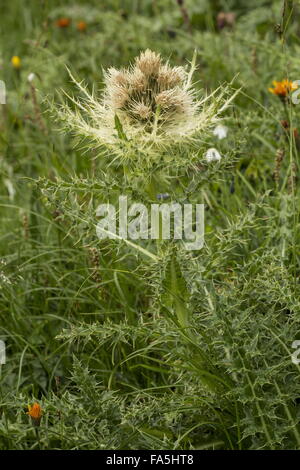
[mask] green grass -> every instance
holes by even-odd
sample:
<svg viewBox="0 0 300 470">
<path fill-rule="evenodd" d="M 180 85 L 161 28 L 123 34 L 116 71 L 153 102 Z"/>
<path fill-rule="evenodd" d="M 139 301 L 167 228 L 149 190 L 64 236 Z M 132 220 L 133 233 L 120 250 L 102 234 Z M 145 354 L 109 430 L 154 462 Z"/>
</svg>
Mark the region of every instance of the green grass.
<svg viewBox="0 0 300 470">
<path fill-rule="evenodd" d="M 299 79 L 299 1 L 234 1 L 184 1 L 189 20 L 187 25 L 175 0 L 117 1 L 57 1 L 24 2 L 12 0 L 1 8 L 2 37 L 0 53 L 0 78 L 7 86 L 7 104 L 0 107 L 0 338 L 6 342 L 7 363 L 0 367 L 0 449 L 300 449 L 299 366 L 291 362 L 292 342 L 300 337 L 299 247 L 299 159 L 300 137 L 292 131 L 299 127 L 300 105 L 285 104 L 268 90 L 274 80 Z M 196 87 L 209 92 L 230 82 L 232 90 L 242 89 L 224 116 L 229 137 L 219 142 L 211 132 L 204 134 L 198 149 L 173 149 L 169 157 L 178 162 L 199 159 L 199 170 L 190 165 L 160 166 L 150 175 L 143 166 L 126 175 L 121 167 L 108 164 L 110 157 L 87 140 L 80 144 L 54 114 L 63 93 L 77 95 L 66 67 L 91 90 L 102 91 L 103 68 L 125 66 L 146 47 L 159 52 L 174 65 L 186 65 L 197 48 Z M 150 203 L 155 193 L 168 192 L 173 200 L 205 203 L 205 246 L 200 252 L 187 252 L 178 242 L 140 243 L 150 256 L 121 241 L 97 239 L 95 210 L 99 203 L 125 193 L 133 200 Z M 44 412 L 38 434 L 26 414 L 28 404 L 39 402 Z M 219 11 L 236 11 L 235 27 L 219 30 L 215 19 Z M 216 147 L 224 157 L 220 163 L 204 164 L 203 155 L 209 147 Z M 73 20 L 67 29 L 57 28 L 55 21 L 62 16 Z M 15 70 L 9 62 L 14 55 L 21 57 L 21 69 Z M 86 32 L 78 32 L 75 24 L 82 19 L 88 23 Z M 27 78 L 31 72 L 36 75 L 31 88 Z M 281 120 L 290 122 L 289 130 L 282 129 Z M 280 166 L 278 156 L 281 149 L 284 155 Z"/>
</svg>

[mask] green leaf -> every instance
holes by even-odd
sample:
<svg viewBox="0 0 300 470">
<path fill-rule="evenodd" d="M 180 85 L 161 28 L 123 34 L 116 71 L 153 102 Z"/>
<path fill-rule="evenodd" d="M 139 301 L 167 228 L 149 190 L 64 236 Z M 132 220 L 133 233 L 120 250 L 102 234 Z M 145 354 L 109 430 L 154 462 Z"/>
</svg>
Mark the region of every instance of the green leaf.
<svg viewBox="0 0 300 470">
<path fill-rule="evenodd" d="M 115 126 L 116 131 L 117 129 L 118 136 L 120 140 L 128 141 L 127 137 L 123 129 L 122 123 L 116 113 L 114 118 Z"/>
</svg>

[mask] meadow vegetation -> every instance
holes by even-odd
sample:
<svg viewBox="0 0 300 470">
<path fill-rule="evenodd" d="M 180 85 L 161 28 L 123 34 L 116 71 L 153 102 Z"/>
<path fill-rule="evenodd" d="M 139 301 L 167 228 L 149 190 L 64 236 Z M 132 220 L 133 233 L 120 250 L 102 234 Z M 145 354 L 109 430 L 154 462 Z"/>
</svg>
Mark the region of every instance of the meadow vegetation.
<svg viewBox="0 0 300 470">
<path fill-rule="evenodd" d="M 300 79 L 300 56 L 299 1 L 283 0 L 184 0 L 31 1 L 12 0 L 1 7 L 0 79 L 6 84 L 7 101 L 0 108 L 0 337 L 6 344 L 6 363 L 0 366 L 0 449 L 253 449 L 300 449 L 300 365 L 292 362 L 292 343 L 300 338 L 299 193 L 300 105 L 292 103 L 293 81 Z M 133 246 L 121 240 L 98 239 L 96 209 L 101 202 L 115 202 L 121 193 L 144 204 L 158 203 L 157 194 L 168 194 L 168 201 L 205 203 L 205 246 L 199 251 L 187 251 L 179 240 L 137 240 Z M 181 115 L 170 123 L 169 111 L 165 113 L 161 132 L 153 139 L 153 127 L 170 94 L 157 97 L 164 90 L 160 87 L 143 109 L 135 98 L 118 118 L 119 103 L 114 100 L 116 71 L 128 68 L 148 48 L 177 71 L 172 76 L 178 92 L 170 105 Z M 227 127 L 227 138 L 220 139 L 212 132 L 219 123 Z M 222 158 L 212 162 L 205 157 L 209 148 L 216 148 Z M 109 114 L 97 107 L 103 96 L 109 99 Z M 193 67 L 192 92 L 184 86 Z M 186 139 L 178 136 L 185 125 L 192 136 Z M 193 99 L 200 101 L 199 109 L 193 109 Z M 42 415 L 32 406 L 40 404 Z M 97 127 L 102 118 L 106 127 Z M 171 72 L 164 68 L 168 80 Z"/>
</svg>

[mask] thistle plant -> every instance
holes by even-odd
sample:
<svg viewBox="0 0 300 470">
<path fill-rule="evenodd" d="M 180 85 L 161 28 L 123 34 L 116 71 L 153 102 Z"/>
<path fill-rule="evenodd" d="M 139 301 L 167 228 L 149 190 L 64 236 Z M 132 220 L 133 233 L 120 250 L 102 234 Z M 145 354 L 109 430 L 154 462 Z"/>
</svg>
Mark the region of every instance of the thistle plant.
<svg viewBox="0 0 300 470">
<path fill-rule="evenodd" d="M 0 183 L 1 187 L 0 340 L 5 343 L 6 363 L 0 365 L 1 387 L 0 449 L 134 450 L 253 449 L 300 450 L 300 400 L 298 351 L 293 344 L 300 339 L 299 255 L 300 251 L 299 198 L 296 170 L 300 165 L 297 131 L 300 109 L 290 99 L 292 92 L 290 81 L 275 82 L 272 94 L 267 91 L 273 78 L 299 80 L 299 25 L 294 1 L 213 2 L 203 11 L 204 2 L 185 2 L 193 27 L 190 35 L 184 32 L 179 9 L 173 1 L 123 2 L 90 0 L 72 5 L 55 1 L 26 3 L 26 22 L 19 2 L 7 2 L 2 20 L 6 41 L 1 60 L 2 78 L 9 86 L 8 106 L 0 106 Z M 96 208 L 100 202 L 116 202 L 120 194 L 128 194 L 128 203 L 205 203 L 205 243 L 201 251 L 184 250 L 180 241 L 158 240 L 99 240 L 96 233 Z M 35 87 L 37 100 L 59 87 L 72 95 L 64 64 L 71 64 L 77 78 L 89 79 L 87 87 L 77 81 L 79 95 L 58 109 L 67 127 L 86 143 L 87 157 L 71 146 L 68 133 L 58 138 L 41 102 L 41 112 L 47 133 L 41 132 L 30 85 Z M 223 31 L 211 27 L 220 10 L 227 11 L 229 2 L 237 22 Z M 243 90 L 232 112 L 228 107 L 234 97 L 229 87 L 217 87 L 234 77 Z M 194 46 L 201 50 L 201 65 L 197 71 L 195 56 L 190 67 L 180 67 Z M 91 92 L 93 78 L 99 76 L 99 63 L 106 69 L 102 93 Z M 76 23 L 82 20 L 87 24 L 86 34 L 77 32 Z M 146 87 L 132 95 L 132 79 Z M 273 25 L 275 18 L 282 36 L 276 41 Z M 228 175 L 224 170 L 235 161 L 234 154 L 240 159 Z M 19 67 L 9 61 L 15 54 L 20 54 Z M 206 94 L 199 89 L 198 81 L 211 89 Z M 150 45 L 158 53 L 139 53 Z M 135 56 L 139 56 L 128 69 L 121 69 Z M 228 129 L 215 124 L 223 117 Z M 57 19 L 71 19 L 60 28 Z M 156 72 L 144 66 L 150 61 Z M 169 64 L 162 60 L 172 53 Z"/>
<path fill-rule="evenodd" d="M 69 97 L 75 105 L 75 111 L 65 104 L 60 108 L 59 113 L 67 128 L 72 130 L 76 135 L 91 138 L 97 146 L 105 150 L 110 160 L 116 159 L 127 165 L 135 167 L 152 168 L 158 161 L 163 160 L 164 166 L 185 166 L 199 156 L 197 151 L 206 134 L 220 119 L 220 115 L 228 106 L 236 94 L 228 95 L 230 87 L 226 86 L 206 96 L 200 96 L 192 81 L 196 66 L 196 55 L 195 53 L 189 70 L 181 66 L 172 67 L 168 62 L 164 62 L 159 54 L 148 49 L 139 55 L 129 67 L 122 69 L 110 68 L 104 72 L 104 90 L 100 98 L 90 93 L 84 85 L 71 76 L 82 95 L 82 100 Z M 169 151 L 175 146 L 190 147 L 195 151 L 186 155 L 182 151 L 179 159 L 177 153 Z M 168 152 L 168 159 L 161 157 Z"/>
</svg>

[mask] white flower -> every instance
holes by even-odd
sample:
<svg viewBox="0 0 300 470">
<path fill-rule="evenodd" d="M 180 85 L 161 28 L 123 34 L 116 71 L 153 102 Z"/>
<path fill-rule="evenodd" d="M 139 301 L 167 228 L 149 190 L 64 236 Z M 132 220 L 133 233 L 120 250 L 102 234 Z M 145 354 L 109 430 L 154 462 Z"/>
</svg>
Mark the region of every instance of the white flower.
<svg viewBox="0 0 300 470">
<path fill-rule="evenodd" d="M 208 149 L 205 155 L 205 159 L 209 162 L 215 161 L 219 161 L 221 160 L 221 156 L 219 152 L 215 148 L 211 148 L 209 149 Z"/>
<path fill-rule="evenodd" d="M 28 82 L 32 83 L 31 82 L 35 79 L 35 74 L 34 73 L 30 73 L 27 78 Z"/>
<path fill-rule="evenodd" d="M 218 137 L 219 141 L 220 140 L 227 137 L 228 129 L 227 127 L 221 124 L 220 124 L 216 126 L 213 132 L 214 135 Z"/>
<path fill-rule="evenodd" d="M 12 202 L 13 201 L 15 196 L 15 192 L 16 192 L 14 187 L 12 183 L 9 179 L 4 179 L 4 184 L 6 187 L 8 192 L 9 198 Z"/>
</svg>

